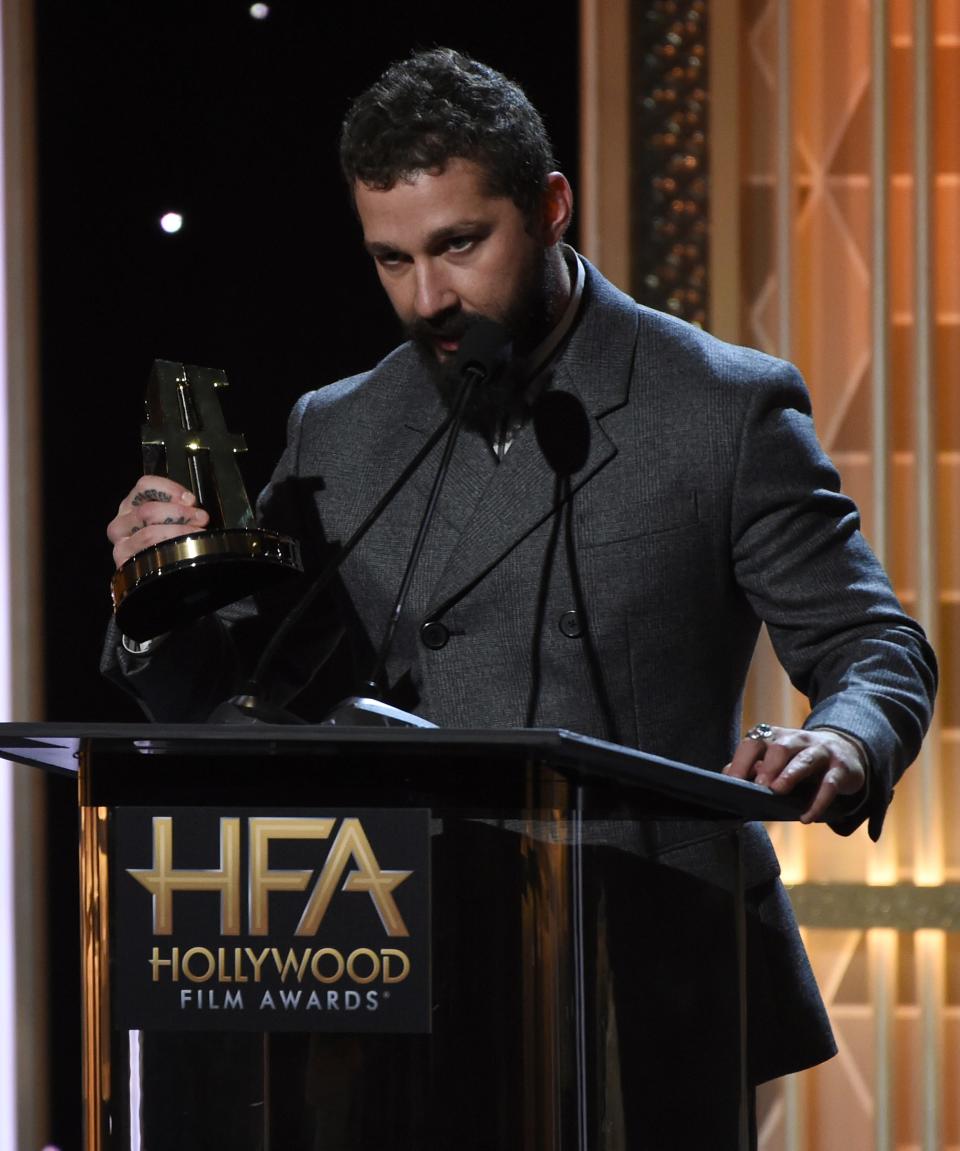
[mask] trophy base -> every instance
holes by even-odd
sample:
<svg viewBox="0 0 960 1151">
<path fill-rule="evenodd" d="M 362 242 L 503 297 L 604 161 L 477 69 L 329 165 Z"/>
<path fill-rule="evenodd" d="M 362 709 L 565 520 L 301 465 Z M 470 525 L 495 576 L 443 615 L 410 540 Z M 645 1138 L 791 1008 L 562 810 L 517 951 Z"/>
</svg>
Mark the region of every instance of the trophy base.
<svg viewBox="0 0 960 1151">
<path fill-rule="evenodd" d="M 113 576 L 111 587 L 115 619 L 120 631 L 134 641 L 145 642 L 246 596 L 261 592 L 302 572 L 298 543 L 289 538 L 258 529 L 224 529 L 194 533 L 149 547 L 131 557 Z"/>
</svg>

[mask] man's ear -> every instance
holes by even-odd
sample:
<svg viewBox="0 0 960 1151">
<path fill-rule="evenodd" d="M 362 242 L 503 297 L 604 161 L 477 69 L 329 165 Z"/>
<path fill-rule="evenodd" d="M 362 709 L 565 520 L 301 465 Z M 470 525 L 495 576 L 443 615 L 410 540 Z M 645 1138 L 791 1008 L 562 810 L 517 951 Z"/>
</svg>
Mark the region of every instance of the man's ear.
<svg viewBox="0 0 960 1151">
<path fill-rule="evenodd" d="M 569 182 L 561 172 L 553 172 L 547 175 L 545 190 L 542 195 L 541 208 L 541 224 L 544 244 L 549 247 L 558 243 L 562 240 L 571 221 L 573 209 L 573 194 Z"/>
</svg>

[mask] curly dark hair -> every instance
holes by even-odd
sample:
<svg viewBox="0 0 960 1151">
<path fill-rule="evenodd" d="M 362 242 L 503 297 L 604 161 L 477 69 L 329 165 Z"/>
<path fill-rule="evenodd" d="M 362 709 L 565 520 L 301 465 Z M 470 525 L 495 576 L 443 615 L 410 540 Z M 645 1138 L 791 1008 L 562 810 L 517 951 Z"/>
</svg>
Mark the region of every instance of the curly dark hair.
<svg viewBox="0 0 960 1151">
<path fill-rule="evenodd" d="M 450 48 L 436 48 L 413 53 L 407 60 L 393 63 L 380 79 L 355 100 L 344 119 L 340 144 L 341 168 L 352 194 L 356 181 L 383 191 L 418 172 L 442 170 L 452 158 L 462 158 L 478 164 L 487 174 L 489 193 L 510 198 L 530 221 L 535 217 L 548 174 L 556 168 L 552 147 L 541 117 L 520 87 L 495 70 Z"/>
</svg>

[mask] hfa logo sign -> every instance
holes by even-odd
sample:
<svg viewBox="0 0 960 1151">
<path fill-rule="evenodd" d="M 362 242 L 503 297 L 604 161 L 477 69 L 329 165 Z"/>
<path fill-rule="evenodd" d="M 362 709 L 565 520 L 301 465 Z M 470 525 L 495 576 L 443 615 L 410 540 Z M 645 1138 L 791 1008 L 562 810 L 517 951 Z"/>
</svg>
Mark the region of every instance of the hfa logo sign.
<svg viewBox="0 0 960 1151">
<path fill-rule="evenodd" d="M 254 817 L 246 821 L 249 845 L 248 883 L 249 935 L 269 935 L 269 892 L 301 892 L 317 877 L 293 935 L 315 936 L 344 874 L 343 892 L 368 893 L 388 936 L 410 935 L 392 894 L 394 888 L 411 876 L 412 870 L 382 870 L 359 817 L 344 817 L 326 859 L 317 873 L 314 869 L 270 869 L 269 852 L 271 841 L 292 840 L 328 840 L 338 820 L 330 817 Z M 126 869 L 153 897 L 153 935 L 172 935 L 174 892 L 217 892 L 220 897 L 220 935 L 233 937 L 241 933 L 241 818 L 220 817 L 219 867 L 210 869 L 178 869 L 173 867 L 173 817 L 153 816 L 153 862 L 151 867 Z"/>
<path fill-rule="evenodd" d="M 429 1031 L 429 813 L 422 810 L 251 812 L 194 808 L 154 810 L 118 808 L 112 816 L 116 998 L 126 1027 L 391 1031 Z"/>
</svg>

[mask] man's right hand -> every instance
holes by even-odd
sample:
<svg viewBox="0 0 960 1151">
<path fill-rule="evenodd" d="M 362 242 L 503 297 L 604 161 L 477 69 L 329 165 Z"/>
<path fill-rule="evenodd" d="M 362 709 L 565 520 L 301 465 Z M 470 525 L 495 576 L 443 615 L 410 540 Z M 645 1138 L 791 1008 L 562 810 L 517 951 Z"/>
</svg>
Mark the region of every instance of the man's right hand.
<svg viewBox="0 0 960 1151">
<path fill-rule="evenodd" d="M 193 493 L 176 482 L 164 476 L 142 476 L 120 504 L 116 516 L 107 527 L 107 535 L 113 546 L 113 557 L 117 569 L 121 568 L 134 554 L 158 543 L 203 530 L 209 523 L 209 514 L 197 505 Z"/>
</svg>

